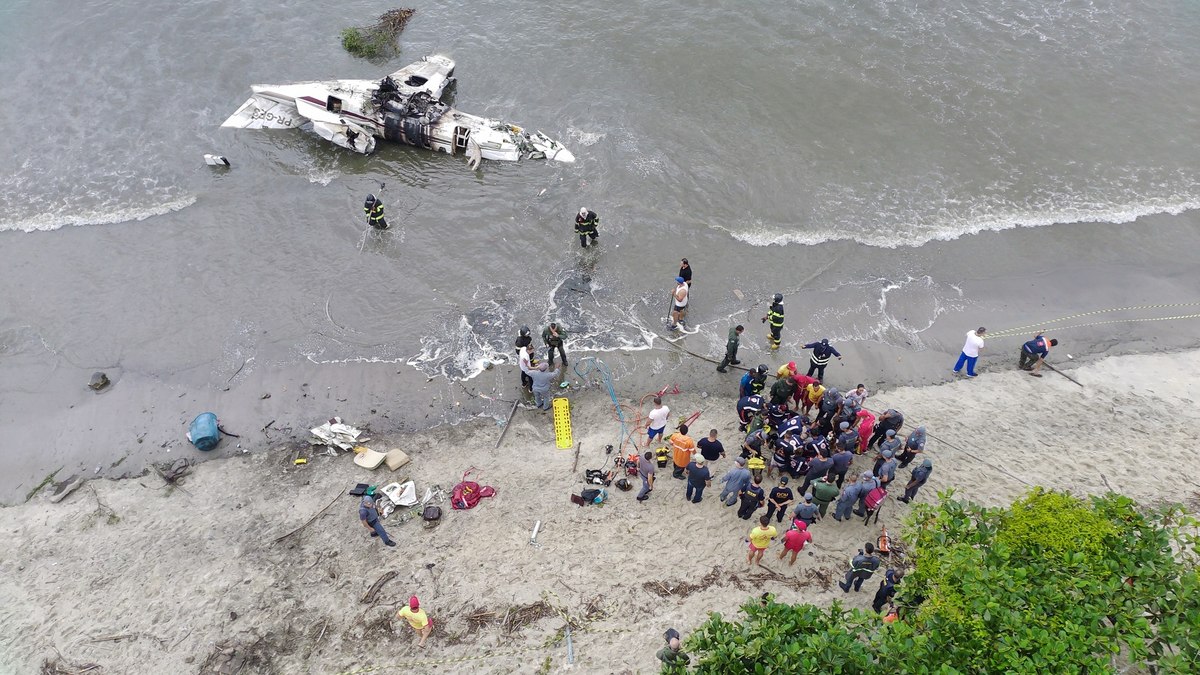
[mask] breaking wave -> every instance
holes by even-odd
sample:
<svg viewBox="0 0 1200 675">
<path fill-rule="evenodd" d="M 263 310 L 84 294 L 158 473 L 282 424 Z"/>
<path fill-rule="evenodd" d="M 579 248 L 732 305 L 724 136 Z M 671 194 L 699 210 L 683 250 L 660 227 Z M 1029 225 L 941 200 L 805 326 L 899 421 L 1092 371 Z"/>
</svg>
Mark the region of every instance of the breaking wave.
<svg viewBox="0 0 1200 675">
<path fill-rule="evenodd" d="M 43 213 L 15 219 L 0 219 L 0 231 L 21 231 L 25 232 L 50 231 L 69 226 L 102 225 L 137 221 L 181 210 L 190 206 L 196 202 L 196 195 L 183 195 L 150 205 L 109 208 L 99 207 L 70 214 L 54 213 Z"/>
<path fill-rule="evenodd" d="M 758 222 L 735 227 L 714 226 L 727 232 L 737 240 L 756 246 L 798 244 L 815 245 L 832 241 L 847 240 L 881 248 L 919 247 L 932 241 L 948 241 L 988 231 L 996 232 L 1025 227 L 1041 227 L 1085 223 L 1125 224 L 1152 215 L 1176 215 L 1200 209 L 1200 200 L 1188 198 L 1176 200 L 1151 200 L 1124 205 L 1066 207 L 1036 211 L 1016 211 L 981 215 L 959 219 L 940 214 L 936 219 L 897 224 L 893 227 L 881 227 L 865 231 L 860 228 L 834 227 L 823 229 L 802 229 Z"/>
</svg>

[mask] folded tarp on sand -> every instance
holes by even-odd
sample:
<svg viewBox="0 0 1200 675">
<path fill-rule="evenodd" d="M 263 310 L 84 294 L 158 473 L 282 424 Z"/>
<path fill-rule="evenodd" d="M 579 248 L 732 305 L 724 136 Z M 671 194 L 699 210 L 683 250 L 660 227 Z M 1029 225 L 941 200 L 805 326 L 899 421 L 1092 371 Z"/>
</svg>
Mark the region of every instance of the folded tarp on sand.
<svg viewBox="0 0 1200 675">
<path fill-rule="evenodd" d="M 335 417 L 322 425 L 309 430 L 317 440 L 313 443 L 339 447 L 343 450 L 350 450 L 358 443 L 369 439 L 361 437 L 362 431 L 343 423 L 340 417 Z"/>
</svg>

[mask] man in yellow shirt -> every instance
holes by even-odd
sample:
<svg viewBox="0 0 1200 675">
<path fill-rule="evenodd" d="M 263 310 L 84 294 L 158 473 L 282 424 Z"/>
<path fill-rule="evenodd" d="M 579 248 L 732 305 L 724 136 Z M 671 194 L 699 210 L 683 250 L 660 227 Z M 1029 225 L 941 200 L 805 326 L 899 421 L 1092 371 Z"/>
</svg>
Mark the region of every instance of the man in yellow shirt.
<svg viewBox="0 0 1200 675">
<path fill-rule="evenodd" d="M 424 647 L 426 641 L 432 630 L 432 620 L 429 618 L 424 610 L 420 608 L 418 599 L 415 595 L 410 597 L 408 606 L 401 609 L 397 614 L 397 618 L 406 620 L 409 624 L 417 633 L 420 637 L 418 647 Z"/>
<path fill-rule="evenodd" d="M 770 524 L 770 518 L 764 514 L 759 520 L 759 525 L 750 531 L 749 542 L 748 564 L 752 566 L 760 563 L 761 559 L 771 540 L 777 536 L 777 531 L 775 527 Z"/>
<path fill-rule="evenodd" d="M 777 371 L 777 378 L 789 378 L 796 374 L 797 370 L 795 362 L 793 361 L 779 367 Z"/>
<path fill-rule="evenodd" d="M 684 471 L 690 462 L 695 451 L 696 445 L 693 439 L 688 436 L 688 425 L 679 425 L 677 433 L 672 434 L 668 441 L 672 449 L 672 455 L 674 467 L 673 478 L 684 479 Z"/>
<path fill-rule="evenodd" d="M 814 406 L 819 406 L 826 389 L 819 380 L 809 384 L 805 387 L 802 399 L 802 405 L 803 413 L 807 415 L 810 409 Z"/>
</svg>

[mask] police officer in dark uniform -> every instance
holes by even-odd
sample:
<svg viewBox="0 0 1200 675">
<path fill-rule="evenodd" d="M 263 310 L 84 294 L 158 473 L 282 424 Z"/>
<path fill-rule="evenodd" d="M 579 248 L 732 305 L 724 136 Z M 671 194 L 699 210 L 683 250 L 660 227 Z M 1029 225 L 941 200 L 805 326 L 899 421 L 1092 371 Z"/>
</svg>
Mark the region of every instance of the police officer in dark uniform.
<svg viewBox="0 0 1200 675">
<path fill-rule="evenodd" d="M 763 323 L 770 322 L 770 331 L 768 339 L 771 349 L 775 350 L 780 347 L 781 337 L 781 331 L 784 324 L 784 308 L 782 304 L 783 295 L 780 293 L 776 293 L 773 298 L 773 304 L 771 305 L 767 315 L 762 318 Z"/>
<path fill-rule="evenodd" d="M 816 373 L 817 379 L 824 381 L 825 375 L 825 369 L 831 357 L 837 357 L 841 362 L 842 356 L 837 349 L 830 345 L 828 339 L 823 339 L 816 342 L 812 342 L 804 345 L 802 349 L 811 349 L 810 366 L 808 370 L 807 375 L 811 377 Z"/>
<path fill-rule="evenodd" d="M 599 216 L 585 207 L 581 207 L 575 221 L 575 232 L 580 238 L 581 247 L 587 248 L 589 236 L 594 245 L 598 238 L 597 226 L 600 221 Z"/>
<path fill-rule="evenodd" d="M 369 194 L 364 203 L 364 211 L 367 217 L 368 224 L 375 229 L 384 230 L 389 228 L 384 216 L 384 203 L 373 194 Z"/>
</svg>

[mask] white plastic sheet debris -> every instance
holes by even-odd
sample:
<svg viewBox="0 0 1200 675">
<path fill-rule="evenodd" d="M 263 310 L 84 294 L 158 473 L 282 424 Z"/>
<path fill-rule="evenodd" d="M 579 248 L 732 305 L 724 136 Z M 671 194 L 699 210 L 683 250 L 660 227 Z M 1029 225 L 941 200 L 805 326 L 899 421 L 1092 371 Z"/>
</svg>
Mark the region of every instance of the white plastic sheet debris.
<svg viewBox="0 0 1200 675">
<path fill-rule="evenodd" d="M 394 482 L 385 486 L 381 490 L 394 505 L 407 507 L 416 505 L 418 502 L 415 485 L 414 481 L 407 481 L 402 484 Z"/>
<path fill-rule="evenodd" d="M 343 450 L 350 450 L 355 446 L 370 439 L 361 437 L 362 431 L 343 423 L 340 417 L 334 417 L 321 426 L 309 430 L 316 438 L 315 444 L 335 446 Z"/>
</svg>

